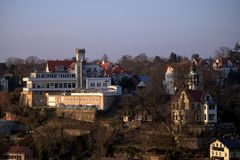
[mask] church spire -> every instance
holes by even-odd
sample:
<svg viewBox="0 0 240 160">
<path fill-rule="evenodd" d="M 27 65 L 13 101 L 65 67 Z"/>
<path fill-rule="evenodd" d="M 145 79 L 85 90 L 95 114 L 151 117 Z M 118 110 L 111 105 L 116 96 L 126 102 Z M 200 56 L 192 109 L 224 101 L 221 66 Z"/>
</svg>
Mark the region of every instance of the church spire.
<svg viewBox="0 0 240 160">
<path fill-rule="evenodd" d="M 188 75 L 187 84 L 189 89 L 194 90 L 199 90 L 200 88 L 200 81 L 199 79 L 200 77 L 196 67 L 195 61 L 193 59 L 192 62 L 191 69 Z"/>
</svg>

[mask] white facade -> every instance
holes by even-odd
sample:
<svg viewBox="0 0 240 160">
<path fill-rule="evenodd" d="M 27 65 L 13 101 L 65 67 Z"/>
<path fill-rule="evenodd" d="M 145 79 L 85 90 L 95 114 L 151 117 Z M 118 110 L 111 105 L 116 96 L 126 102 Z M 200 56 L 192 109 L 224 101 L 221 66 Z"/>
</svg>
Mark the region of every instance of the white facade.
<svg viewBox="0 0 240 160">
<path fill-rule="evenodd" d="M 61 73 L 61 66 L 58 66 L 58 71 L 56 72 L 38 72 L 30 73 L 32 74 L 28 77 L 24 77 L 22 81 L 26 82 L 26 87 L 23 88 L 24 91 L 42 91 L 49 92 L 54 91 L 52 92 L 59 91 L 69 91 L 73 90 L 77 88 L 77 79 L 78 81 L 77 75 L 82 76 L 83 84 L 83 86 L 85 86 L 87 77 L 92 77 L 91 81 L 93 81 L 95 77 L 98 82 L 101 78 L 98 77 L 102 77 L 102 73 L 100 68 L 98 65 L 94 64 L 87 64 L 83 65 L 83 74 L 77 74 L 77 70 L 76 68 L 77 64 L 76 62 L 74 69 L 67 72 L 63 70 Z M 106 87 L 107 87 L 112 83 L 109 80 L 110 84 L 108 82 Z M 103 87 L 105 87 L 106 83 L 102 83 Z M 97 88 L 97 83 L 95 88 Z"/>
<path fill-rule="evenodd" d="M 0 89 L 7 90 L 8 90 L 8 80 L 6 78 L 2 77 L 0 79 L 0 85 L 3 87 Z"/>
<path fill-rule="evenodd" d="M 99 89 L 104 88 L 108 88 L 111 84 L 111 78 L 109 77 L 100 77 L 98 78 L 86 78 L 86 89 L 92 89 L 101 88 Z"/>
<path fill-rule="evenodd" d="M 204 123 L 216 123 L 217 121 L 217 106 L 216 104 L 212 104 L 204 103 L 204 108 L 205 106 L 204 113 Z"/>
<path fill-rule="evenodd" d="M 165 78 L 163 83 L 165 87 L 166 92 L 171 95 L 174 95 L 175 93 L 174 78 L 174 70 L 173 68 L 169 66 L 167 69 L 167 72 L 165 74 Z"/>
<path fill-rule="evenodd" d="M 205 124 L 212 123 L 217 123 L 217 105 L 215 101 L 214 102 L 211 96 L 208 91 L 207 91 L 204 98 L 204 105 L 203 103 L 204 109 L 204 122 Z"/>
<path fill-rule="evenodd" d="M 73 73 L 64 73 L 66 72 L 60 73 L 56 73 L 42 72 L 38 73 L 34 72 L 36 73 L 31 73 L 30 77 L 24 77 L 23 80 L 24 81 L 26 82 L 26 87 L 23 88 L 24 91 L 42 91 L 46 92 L 51 91 L 70 91 L 74 89 L 76 89 L 76 75 Z"/>
</svg>

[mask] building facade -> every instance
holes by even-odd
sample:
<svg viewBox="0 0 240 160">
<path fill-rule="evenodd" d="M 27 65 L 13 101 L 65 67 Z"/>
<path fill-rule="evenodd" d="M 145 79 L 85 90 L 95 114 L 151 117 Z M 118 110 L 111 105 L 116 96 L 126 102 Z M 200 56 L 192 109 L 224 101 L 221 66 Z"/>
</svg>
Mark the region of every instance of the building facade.
<svg viewBox="0 0 240 160">
<path fill-rule="evenodd" d="M 167 93 L 171 95 L 174 95 L 175 93 L 174 76 L 175 78 L 174 69 L 170 66 L 169 65 L 165 74 L 165 80 L 164 78 L 163 84 Z"/>
<path fill-rule="evenodd" d="M 211 142 L 209 147 L 210 157 L 211 160 L 239 160 L 240 158 L 240 145 L 239 140 L 233 139 L 235 140 L 229 139 L 224 139 L 220 138 L 222 139 L 213 139 Z"/>
<path fill-rule="evenodd" d="M 93 107 L 99 110 L 106 110 L 110 107 L 116 96 L 120 96 L 122 94 L 121 91 L 122 90 L 120 86 L 109 86 L 108 89 L 94 90 L 83 90 L 83 92 L 79 92 L 66 94 L 51 94 L 47 95 L 47 105 L 51 107 L 58 107 L 62 104 L 66 106 L 74 106 L 74 105 L 82 107 Z"/>
<path fill-rule="evenodd" d="M 80 89 L 82 90 L 87 89 L 107 89 L 111 84 L 111 77 L 104 77 L 102 69 L 98 64 L 92 64 L 86 63 L 85 56 L 85 49 L 76 49 L 76 56 L 75 60 L 65 60 L 47 61 L 46 69 L 45 72 L 37 72 L 31 73 L 29 77 L 24 77 L 23 80 L 25 82 L 25 86 L 21 95 L 21 103 L 30 107 L 35 106 L 42 106 L 47 105 L 47 94 L 53 94 L 70 93 Z"/>
</svg>

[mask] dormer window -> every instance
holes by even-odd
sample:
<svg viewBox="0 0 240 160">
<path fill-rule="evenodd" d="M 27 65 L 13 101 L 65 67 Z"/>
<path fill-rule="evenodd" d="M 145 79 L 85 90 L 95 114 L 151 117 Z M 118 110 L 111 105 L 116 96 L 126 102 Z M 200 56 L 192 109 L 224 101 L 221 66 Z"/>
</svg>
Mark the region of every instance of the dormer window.
<svg viewBox="0 0 240 160">
<path fill-rule="evenodd" d="M 56 72 L 64 72 L 64 66 L 56 66 L 55 68 Z"/>
</svg>

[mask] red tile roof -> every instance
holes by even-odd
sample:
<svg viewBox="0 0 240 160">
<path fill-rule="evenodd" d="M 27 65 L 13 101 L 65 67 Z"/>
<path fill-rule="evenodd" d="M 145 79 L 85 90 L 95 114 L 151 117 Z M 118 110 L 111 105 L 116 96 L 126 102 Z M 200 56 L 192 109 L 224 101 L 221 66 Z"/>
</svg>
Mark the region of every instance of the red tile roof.
<svg viewBox="0 0 240 160">
<path fill-rule="evenodd" d="M 8 151 L 7 153 L 10 154 L 23 154 L 27 155 L 32 156 L 32 151 L 29 147 L 23 146 L 11 146 Z"/>
<path fill-rule="evenodd" d="M 56 66 L 64 66 L 64 70 L 68 70 L 67 69 L 71 68 L 71 64 L 72 64 L 76 61 L 68 60 L 51 60 L 47 61 L 47 63 L 49 72 L 55 72 Z"/>
</svg>

